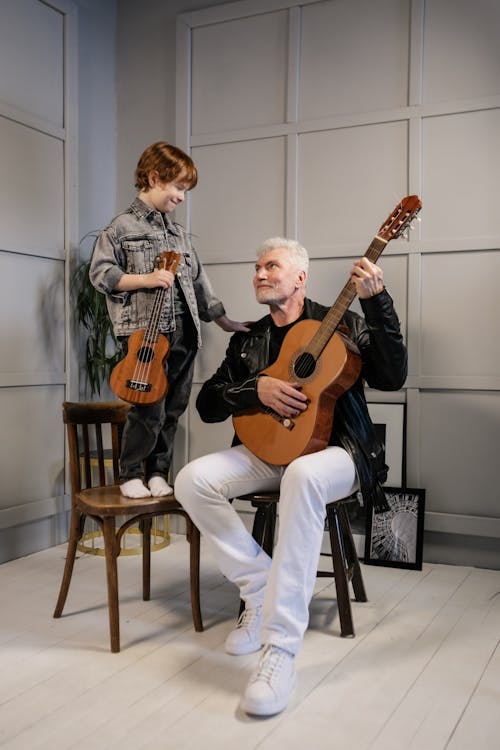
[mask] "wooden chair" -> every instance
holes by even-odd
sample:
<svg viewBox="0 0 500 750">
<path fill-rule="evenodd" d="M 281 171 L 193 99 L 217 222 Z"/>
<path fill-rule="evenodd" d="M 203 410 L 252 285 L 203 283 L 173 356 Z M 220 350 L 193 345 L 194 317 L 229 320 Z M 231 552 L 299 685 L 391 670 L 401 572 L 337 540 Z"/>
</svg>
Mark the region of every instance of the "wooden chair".
<svg viewBox="0 0 500 750">
<path fill-rule="evenodd" d="M 346 505 L 354 501 L 352 497 L 326 504 L 326 515 L 332 555 L 332 571 L 317 571 L 317 577 L 335 577 L 335 582 L 341 632 L 342 637 L 351 637 L 355 636 L 349 591 L 349 583 L 351 581 L 356 601 L 366 602 L 367 598 L 360 565 L 356 551 Z M 248 500 L 256 510 L 254 518 L 252 535 L 268 554 L 272 556 L 274 541 L 279 493 L 273 492 L 243 494 L 239 499 Z M 240 611 L 245 607 L 242 603 Z"/>
<path fill-rule="evenodd" d="M 200 533 L 182 507 L 173 496 L 132 499 L 122 497 L 118 483 L 118 464 L 121 435 L 130 406 L 122 402 L 96 403 L 81 403 L 63 402 L 63 421 L 67 427 L 72 497 L 71 525 L 65 566 L 58 599 L 54 613 L 55 618 L 61 617 L 70 585 L 78 543 L 83 534 L 86 516 L 91 518 L 102 528 L 107 580 L 111 652 L 118 652 L 120 648 L 117 561 L 120 552 L 120 542 L 125 531 L 134 524 L 139 526 L 143 540 L 143 598 L 146 602 L 150 597 L 151 526 L 154 516 L 170 514 L 181 514 L 186 520 L 187 539 L 190 544 L 190 582 L 192 615 L 196 632 L 203 630 L 199 596 Z M 108 431 L 111 435 L 112 473 L 105 465 L 104 437 Z M 107 475 L 112 474 L 113 484 L 107 484 Z"/>
</svg>

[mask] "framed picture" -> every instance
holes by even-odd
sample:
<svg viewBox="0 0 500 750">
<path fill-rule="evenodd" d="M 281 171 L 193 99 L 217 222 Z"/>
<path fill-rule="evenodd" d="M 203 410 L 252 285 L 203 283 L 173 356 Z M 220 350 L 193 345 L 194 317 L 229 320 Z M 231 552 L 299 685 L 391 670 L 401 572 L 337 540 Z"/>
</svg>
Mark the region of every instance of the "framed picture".
<svg viewBox="0 0 500 750">
<path fill-rule="evenodd" d="M 405 404 L 401 403 L 372 402 L 367 405 L 378 438 L 384 446 L 384 459 L 389 468 L 386 484 L 393 487 L 404 486 L 406 481 L 405 460 L 406 456 L 405 445 Z M 366 532 L 368 520 L 366 510 L 362 502 L 358 501 L 357 506 L 349 509 L 350 521 L 355 547 L 359 557 L 363 558 L 365 552 Z M 322 554 L 330 554 L 330 544 L 327 530 L 324 537 L 321 549 Z"/>
<path fill-rule="evenodd" d="M 419 570 L 422 570 L 423 537 L 425 501 L 425 490 L 406 488 L 384 487 L 386 496 L 390 510 L 380 513 L 376 513 L 372 510 L 368 515 L 366 532 L 364 562 L 368 564 Z"/>
</svg>

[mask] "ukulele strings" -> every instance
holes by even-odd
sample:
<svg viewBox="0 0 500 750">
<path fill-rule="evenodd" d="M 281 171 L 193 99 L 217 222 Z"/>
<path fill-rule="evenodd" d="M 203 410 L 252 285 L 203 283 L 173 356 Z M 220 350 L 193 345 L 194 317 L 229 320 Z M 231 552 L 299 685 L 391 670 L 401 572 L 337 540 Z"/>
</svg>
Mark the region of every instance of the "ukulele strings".
<svg viewBox="0 0 500 750">
<path fill-rule="evenodd" d="M 141 349 L 146 353 L 150 346 L 157 341 L 157 335 L 155 335 L 160 318 L 164 300 L 166 289 L 161 288 L 156 291 L 150 320 L 144 334 L 141 344 Z M 154 357 L 149 358 L 147 355 L 143 362 L 139 356 L 136 364 L 134 374 L 134 379 L 139 382 L 147 382 Z"/>
<path fill-rule="evenodd" d="M 141 344 L 141 349 L 147 349 L 149 345 L 157 341 L 157 333 L 165 296 L 167 291 L 165 288 L 158 288 L 156 291 L 150 320 L 144 334 Z M 137 382 L 147 382 L 154 357 L 143 361 L 138 357 L 134 370 L 134 380 Z M 172 257 L 169 250 L 168 258 L 164 264 L 164 269 L 169 270 L 172 261 Z"/>
</svg>

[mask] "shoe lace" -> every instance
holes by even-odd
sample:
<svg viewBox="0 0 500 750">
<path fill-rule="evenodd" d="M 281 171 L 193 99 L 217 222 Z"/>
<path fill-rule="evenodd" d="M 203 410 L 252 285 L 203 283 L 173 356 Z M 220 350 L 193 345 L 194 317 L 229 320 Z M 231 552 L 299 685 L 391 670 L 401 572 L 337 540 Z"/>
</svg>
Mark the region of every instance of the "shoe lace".
<svg viewBox="0 0 500 750">
<path fill-rule="evenodd" d="M 244 610 L 240 616 L 237 623 L 236 628 L 245 628 L 252 629 L 260 616 L 261 610 L 261 606 L 256 608 L 249 608 Z"/>
<path fill-rule="evenodd" d="M 284 652 L 276 647 L 269 645 L 265 650 L 261 658 L 257 673 L 255 676 L 255 681 L 260 680 L 264 681 L 270 684 L 272 683 L 274 675 L 280 671 L 285 660 L 285 656 Z"/>
</svg>

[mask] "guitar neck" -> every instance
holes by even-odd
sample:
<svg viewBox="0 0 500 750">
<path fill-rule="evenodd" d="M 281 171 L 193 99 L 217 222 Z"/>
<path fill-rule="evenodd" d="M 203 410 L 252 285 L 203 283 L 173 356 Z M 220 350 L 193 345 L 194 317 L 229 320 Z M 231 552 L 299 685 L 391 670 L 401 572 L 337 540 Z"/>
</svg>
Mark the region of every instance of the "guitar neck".
<svg viewBox="0 0 500 750">
<path fill-rule="evenodd" d="M 345 285 L 334 303 L 323 320 L 320 327 L 311 341 L 308 347 L 308 351 L 317 359 L 336 330 L 343 316 L 356 296 L 356 287 L 350 279 Z M 378 260 L 384 249 L 387 244 L 386 240 L 376 236 L 372 241 L 364 256 L 374 263 Z"/>
</svg>

